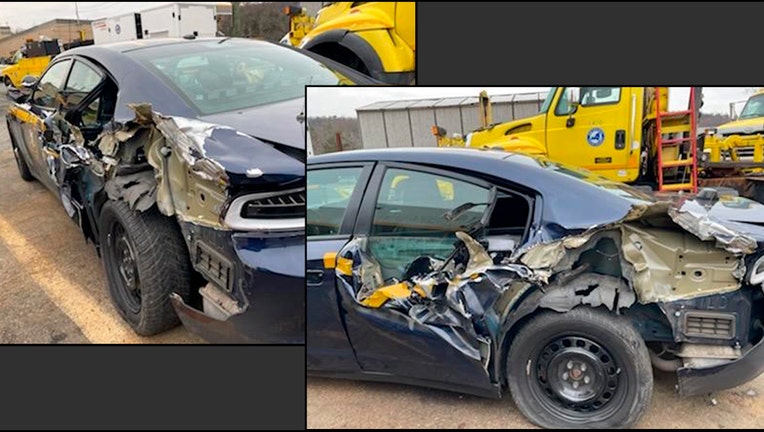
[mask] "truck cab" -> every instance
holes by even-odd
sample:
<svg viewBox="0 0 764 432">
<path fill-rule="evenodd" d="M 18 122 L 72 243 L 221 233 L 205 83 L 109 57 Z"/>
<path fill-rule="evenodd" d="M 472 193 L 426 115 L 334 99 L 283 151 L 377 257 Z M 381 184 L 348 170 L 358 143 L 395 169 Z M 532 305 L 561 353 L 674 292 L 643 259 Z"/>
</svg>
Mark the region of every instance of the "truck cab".
<svg viewBox="0 0 764 432">
<path fill-rule="evenodd" d="M 467 135 L 465 145 L 469 147 L 501 149 L 539 155 L 591 170 L 604 177 L 623 182 L 635 182 L 640 175 L 640 160 L 648 155 L 642 151 L 643 120 L 647 118 L 645 107 L 645 92 L 643 87 L 552 87 L 546 97 L 538 114 L 534 116 L 481 128 Z"/>
<path fill-rule="evenodd" d="M 2 82 L 8 87 L 21 87 L 22 81 L 24 77 L 30 75 L 35 77 L 39 77 L 50 62 L 53 57 L 61 52 L 57 39 L 37 42 L 29 40 L 23 47 L 15 52 L 11 60 L 12 65 L 1 70 L 2 78 Z"/>
<path fill-rule="evenodd" d="M 739 116 L 734 120 L 706 131 L 704 150 L 709 163 L 718 163 L 727 160 L 736 163 L 739 172 L 749 173 L 762 173 L 761 165 L 764 160 L 764 90 L 759 90 L 747 100 Z"/>
</svg>

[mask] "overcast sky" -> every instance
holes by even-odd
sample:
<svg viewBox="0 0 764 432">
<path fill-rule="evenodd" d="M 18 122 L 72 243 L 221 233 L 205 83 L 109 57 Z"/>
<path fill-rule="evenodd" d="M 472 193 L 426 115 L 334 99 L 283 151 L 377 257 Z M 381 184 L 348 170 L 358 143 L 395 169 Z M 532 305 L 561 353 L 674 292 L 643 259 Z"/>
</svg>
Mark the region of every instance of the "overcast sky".
<svg viewBox="0 0 764 432">
<path fill-rule="evenodd" d="M 0 2 L 0 25 L 9 25 L 12 30 L 28 28 L 56 18 L 76 18 L 75 7 L 75 2 Z M 76 2 L 79 12 L 79 18 L 89 20 L 108 17 L 140 11 L 149 8 L 174 2 Z M 209 2 L 186 2 L 190 3 L 211 3 Z"/>
<path fill-rule="evenodd" d="M 537 92 L 546 92 L 550 87 L 337 87 L 333 88 L 319 87 L 312 87 L 307 90 L 307 113 L 309 117 L 330 116 L 350 116 L 355 117 L 355 109 L 375 102 L 399 100 L 467 96 L 477 96 L 481 90 L 486 90 L 491 95 Z M 702 111 L 706 113 L 729 113 L 729 102 L 744 101 L 754 90 L 750 87 L 703 87 L 704 104 Z M 681 109 L 687 106 L 688 88 L 669 88 L 670 109 Z M 737 112 L 743 107 L 738 105 Z"/>
</svg>

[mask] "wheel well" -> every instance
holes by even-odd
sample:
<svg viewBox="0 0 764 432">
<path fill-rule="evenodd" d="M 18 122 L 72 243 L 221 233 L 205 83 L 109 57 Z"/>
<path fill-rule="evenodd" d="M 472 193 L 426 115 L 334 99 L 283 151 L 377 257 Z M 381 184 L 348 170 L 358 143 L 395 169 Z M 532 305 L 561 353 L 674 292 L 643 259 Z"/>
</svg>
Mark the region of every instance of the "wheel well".
<svg viewBox="0 0 764 432">
<path fill-rule="evenodd" d="M 358 55 L 348 48 L 336 43 L 325 42 L 327 43 L 321 43 L 310 48 L 310 51 L 323 56 L 347 66 L 360 72 L 366 75 L 371 75 L 368 67 Z"/>
</svg>

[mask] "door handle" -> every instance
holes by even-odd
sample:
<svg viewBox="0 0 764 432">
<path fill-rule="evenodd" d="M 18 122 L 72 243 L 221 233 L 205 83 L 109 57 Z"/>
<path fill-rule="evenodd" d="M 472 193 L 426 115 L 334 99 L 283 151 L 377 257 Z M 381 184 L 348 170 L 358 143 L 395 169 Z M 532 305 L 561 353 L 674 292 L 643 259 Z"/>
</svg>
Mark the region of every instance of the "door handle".
<svg viewBox="0 0 764 432">
<path fill-rule="evenodd" d="M 306 284 L 310 286 L 318 286 L 322 285 L 324 277 L 324 270 L 307 269 L 306 272 Z"/>
</svg>

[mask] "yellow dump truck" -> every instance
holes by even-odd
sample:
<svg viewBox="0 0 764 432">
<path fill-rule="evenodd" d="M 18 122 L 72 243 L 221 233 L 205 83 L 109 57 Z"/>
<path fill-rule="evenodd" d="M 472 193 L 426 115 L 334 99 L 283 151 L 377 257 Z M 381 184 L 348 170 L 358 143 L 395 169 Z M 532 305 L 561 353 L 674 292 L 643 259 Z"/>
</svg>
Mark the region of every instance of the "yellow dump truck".
<svg viewBox="0 0 764 432">
<path fill-rule="evenodd" d="M 346 65 L 385 83 L 396 84 L 413 84 L 415 80 L 415 2 L 325 2 L 315 17 L 309 15 L 305 8 L 287 7 L 283 10 L 290 18 L 290 32 L 281 40 L 284 43 L 317 53 Z"/>
<path fill-rule="evenodd" d="M 0 71 L 2 82 L 8 87 L 20 87 L 23 77 L 30 75 L 36 77 L 40 76 L 50 62 L 53 57 L 61 52 L 58 42 L 56 39 L 49 41 L 41 41 L 39 42 L 28 40 L 24 46 L 15 52 L 12 58 L 11 65 L 5 68 Z"/>
</svg>

